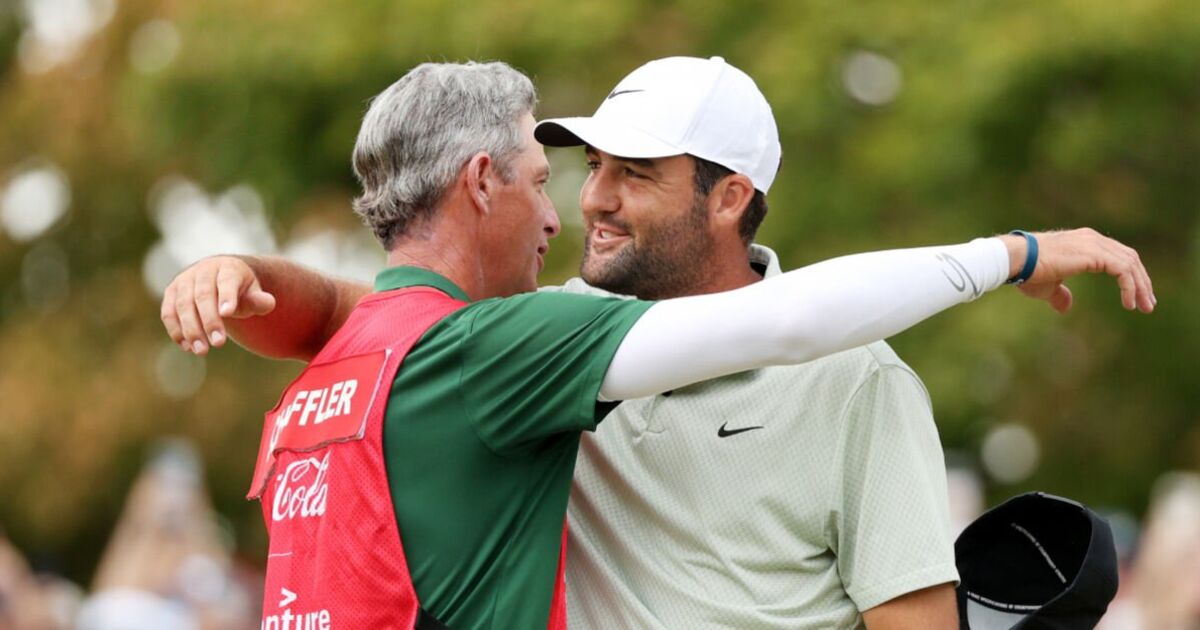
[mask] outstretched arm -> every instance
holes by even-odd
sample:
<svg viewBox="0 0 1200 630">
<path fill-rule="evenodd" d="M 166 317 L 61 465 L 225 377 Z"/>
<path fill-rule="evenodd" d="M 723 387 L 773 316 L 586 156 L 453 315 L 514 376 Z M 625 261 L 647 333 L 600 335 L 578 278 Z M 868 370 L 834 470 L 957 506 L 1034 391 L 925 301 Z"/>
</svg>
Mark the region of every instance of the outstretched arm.
<svg viewBox="0 0 1200 630">
<path fill-rule="evenodd" d="M 600 393 L 603 400 L 618 400 L 648 396 L 707 379 L 772 365 L 799 363 L 892 336 L 951 306 L 974 299 L 1016 275 L 1027 260 L 1024 237 L 1006 236 L 952 246 L 883 251 L 838 258 L 806 267 L 734 291 L 660 301 L 648 310 L 629 331 L 610 364 Z M 1041 251 L 1033 276 L 1021 288 L 1027 295 L 1047 301 L 1060 312 L 1070 308 L 1071 296 L 1063 281 L 1081 273 L 1107 273 L 1116 278 L 1125 308 L 1151 312 L 1155 305 L 1149 277 L 1133 249 L 1088 229 L 1037 234 Z"/>
<path fill-rule="evenodd" d="M 825 261 L 733 292 L 667 300 L 652 307 L 627 336 L 610 367 L 602 395 L 613 400 L 653 394 L 701 380 L 772 364 L 800 362 L 891 336 L 944 309 L 977 296 L 1016 275 L 1026 260 L 1026 244 L 1022 237 L 1006 236 L 991 240 L 991 255 L 953 253 L 951 248 L 926 248 L 861 254 Z M 368 286 L 332 278 L 279 258 L 219 256 L 202 260 L 178 275 L 165 292 L 160 315 L 171 338 L 186 350 L 202 354 L 223 344 L 230 333 L 246 348 L 269 357 L 310 359 L 342 324 L 359 298 L 371 291 Z M 1082 273 L 1108 273 L 1116 278 L 1125 307 L 1150 312 L 1155 306 L 1151 282 L 1135 251 L 1090 229 L 1038 234 L 1042 251 L 1033 277 L 1019 288 L 1028 296 L 1044 300 L 1061 313 L 1070 308 L 1073 297 L 1062 281 Z M 684 336 L 687 343 L 667 343 Z"/>
<path fill-rule="evenodd" d="M 280 258 L 241 256 L 215 256 L 199 261 L 177 276 L 167 288 L 162 301 L 161 318 L 171 338 L 185 350 L 205 355 L 210 346 L 220 347 L 231 334 L 242 346 L 267 357 L 310 360 L 342 324 L 359 299 L 371 291 L 369 286 L 326 276 L 316 271 Z"/>
</svg>

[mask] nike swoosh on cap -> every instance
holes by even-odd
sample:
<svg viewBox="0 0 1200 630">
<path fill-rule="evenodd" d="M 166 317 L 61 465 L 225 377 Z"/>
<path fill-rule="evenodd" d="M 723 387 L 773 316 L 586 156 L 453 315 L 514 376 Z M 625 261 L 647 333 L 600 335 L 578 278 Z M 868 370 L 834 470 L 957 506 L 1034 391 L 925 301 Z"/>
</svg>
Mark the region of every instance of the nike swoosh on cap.
<svg viewBox="0 0 1200 630">
<path fill-rule="evenodd" d="M 626 89 L 628 90 L 613 91 L 607 96 L 605 100 L 608 100 L 620 95 L 639 92 L 644 92 L 644 89 Z"/>
</svg>

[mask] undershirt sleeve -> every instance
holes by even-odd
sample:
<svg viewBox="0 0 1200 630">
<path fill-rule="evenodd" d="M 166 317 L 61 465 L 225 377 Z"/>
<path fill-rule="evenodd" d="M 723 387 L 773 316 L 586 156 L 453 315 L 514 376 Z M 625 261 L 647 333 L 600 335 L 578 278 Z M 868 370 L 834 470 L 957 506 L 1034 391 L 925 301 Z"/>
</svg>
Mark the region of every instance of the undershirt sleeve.
<svg viewBox="0 0 1200 630">
<path fill-rule="evenodd" d="M 598 404 L 598 393 L 611 359 L 628 330 L 653 303 L 555 292 L 543 292 L 481 302 L 471 305 L 465 323 L 469 330 L 462 346 L 461 390 L 465 407 L 481 439 L 497 453 L 515 454 L 527 448 L 536 448 L 541 440 L 563 433 L 592 430 L 611 406 Z"/>
<path fill-rule="evenodd" d="M 622 400 L 653 395 L 699 381 L 772 365 L 795 364 L 890 337 L 945 309 L 976 298 L 1005 283 L 1010 261 L 1004 243 L 995 237 L 958 245 L 883 251 L 836 258 L 770 278 L 733 291 L 658 301 L 629 331 L 612 360 L 600 391 L 602 400 Z"/>
</svg>

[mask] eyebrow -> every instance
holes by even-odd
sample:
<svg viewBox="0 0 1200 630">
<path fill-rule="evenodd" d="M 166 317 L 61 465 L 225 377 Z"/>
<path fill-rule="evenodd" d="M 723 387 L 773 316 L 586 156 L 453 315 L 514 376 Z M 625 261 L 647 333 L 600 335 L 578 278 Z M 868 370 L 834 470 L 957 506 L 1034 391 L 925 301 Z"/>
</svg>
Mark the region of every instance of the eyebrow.
<svg viewBox="0 0 1200 630">
<path fill-rule="evenodd" d="M 643 158 L 633 158 L 614 156 L 615 159 L 622 161 L 631 163 L 652 170 L 657 171 L 657 167 L 656 163 L 653 159 Z"/>
<path fill-rule="evenodd" d="M 613 159 L 624 162 L 630 163 L 655 172 L 658 172 L 656 161 L 650 158 L 636 158 L 619 156 L 610 154 Z M 585 153 L 589 155 L 594 155 L 600 152 L 590 145 L 585 145 Z"/>
</svg>

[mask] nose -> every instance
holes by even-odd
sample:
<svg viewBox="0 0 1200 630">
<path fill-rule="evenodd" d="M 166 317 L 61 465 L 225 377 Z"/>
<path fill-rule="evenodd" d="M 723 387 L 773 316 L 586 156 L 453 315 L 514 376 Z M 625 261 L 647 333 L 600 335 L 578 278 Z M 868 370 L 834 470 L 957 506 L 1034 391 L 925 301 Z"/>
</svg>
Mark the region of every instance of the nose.
<svg viewBox="0 0 1200 630">
<path fill-rule="evenodd" d="M 544 210 L 545 220 L 543 229 L 548 238 L 553 238 L 559 234 L 561 230 L 561 223 L 556 209 L 552 201 L 547 201 Z"/>
<path fill-rule="evenodd" d="M 603 166 L 591 172 L 587 178 L 580 192 L 580 206 L 585 217 L 601 213 L 611 213 L 616 211 L 620 204 L 610 177 L 605 176 Z"/>
</svg>

